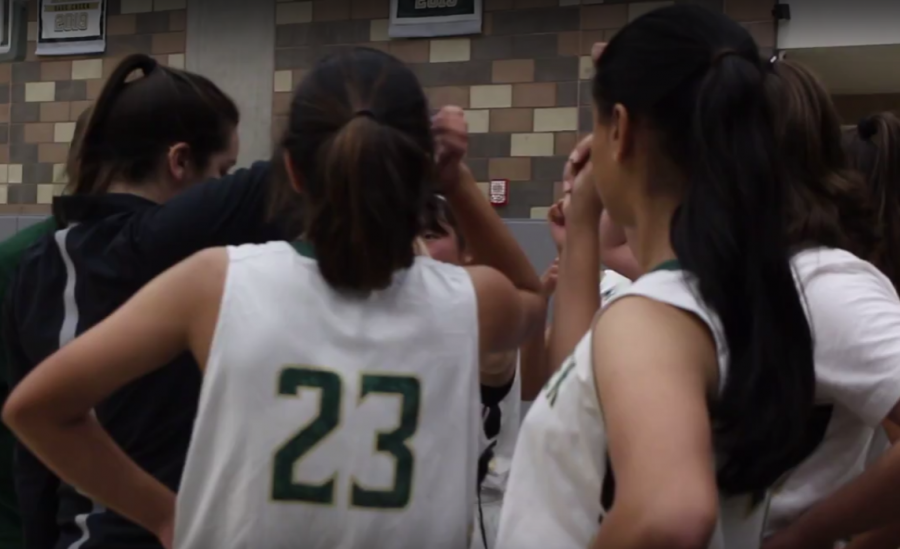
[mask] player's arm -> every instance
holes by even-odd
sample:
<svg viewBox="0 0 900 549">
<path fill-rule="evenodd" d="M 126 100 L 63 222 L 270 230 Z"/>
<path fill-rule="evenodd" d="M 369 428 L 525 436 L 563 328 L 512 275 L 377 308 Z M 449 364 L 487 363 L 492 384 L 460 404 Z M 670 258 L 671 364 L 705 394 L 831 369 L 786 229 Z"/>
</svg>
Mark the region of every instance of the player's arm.
<svg viewBox="0 0 900 549">
<path fill-rule="evenodd" d="M 619 549 L 706 549 L 717 521 L 718 503 L 708 402 L 718 380 L 716 351 L 714 341 L 706 325 L 689 313 L 640 297 L 625 297 L 611 306 L 600 316 L 592 337 L 595 381 L 607 431 L 611 463 L 616 479 L 615 503 L 600 529 L 592 549 L 615 547 Z"/>
<path fill-rule="evenodd" d="M 212 249 L 200 253 L 174 267 L 151 282 L 108 318 L 48 358 L 23 380 L 10 396 L 3 410 L 3 419 L 25 445 L 64 480 L 88 494 L 91 498 L 118 512 L 158 535 L 170 527 L 174 514 L 175 494 L 137 466 L 114 442 L 90 412 L 94 407 L 124 385 L 163 366 L 185 350 L 194 349 L 200 363 L 204 365 L 224 285 L 227 257 L 225 249 Z"/>
<path fill-rule="evenodd" d="M 486 299 L 479 291 L 479 319 L 483 321 L 482 307 L 497 300 L 504 308 L 508 296 L 503 290 L 514 291 L 511 307 L 522 315 L 518 318 L 506 317 L 507 308 L 498 310 L 499 316 L 508 320 L 508 338 L 500 339 L 482 346 L 482 356 L 486 356 L 484 351 L 491 353 L 516 350 L 532 331 L 539 331 L 544 321 L 546 310 L 546 300 L 543 296 L 540 279 L 527 257 L 510 231 L 478 188 L 469 170 L 463 166 L 460 182 L 445 195 L 459 222 L 460 229 L 469 245 L 473 263 L 486 268 L 490 271 L 474 267 L 469 269 L 478 292 L 479 284 L 489 287 L 500 286 L 502 295 Z M 515 371 L 515 361 L 482 361 L 482 384 L 494 385 L 507 383 Z M 500 367 L 500 371 L 493 371 L 492 366 Z"/>
</svg>

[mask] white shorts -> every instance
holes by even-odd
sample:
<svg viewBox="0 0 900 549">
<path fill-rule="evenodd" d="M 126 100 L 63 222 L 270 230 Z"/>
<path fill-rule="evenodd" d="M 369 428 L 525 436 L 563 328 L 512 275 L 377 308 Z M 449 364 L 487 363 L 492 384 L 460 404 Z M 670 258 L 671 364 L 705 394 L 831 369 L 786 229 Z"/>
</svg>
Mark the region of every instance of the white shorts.
<svg viewBox="0 0 900 549">
<path fill-rule="evenodd" d="M 481 505 L 481 514 L 479 514 L 479 510 L 477 502 L 474 511 L 474 525 L 470 549 L 494 549 L 500 523 L 502 504 L 502 500 L 494 500 L 490 501 L 483 501 Z M 487 547 L 485 547 L 482 534 L 482 515 L 483 517 L 484 533 L 487 540 Z"/>
</svg>

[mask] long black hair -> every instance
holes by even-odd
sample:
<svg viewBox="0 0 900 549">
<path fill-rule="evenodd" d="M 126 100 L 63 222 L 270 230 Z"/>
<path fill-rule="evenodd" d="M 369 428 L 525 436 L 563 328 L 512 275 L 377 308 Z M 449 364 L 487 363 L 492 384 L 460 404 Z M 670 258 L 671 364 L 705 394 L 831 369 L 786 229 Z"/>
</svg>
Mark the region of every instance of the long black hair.
<svg viewBox="0 0 900 549">
<path fill-rule="evenodd" d="M 598 61 L 593 92 L 599 118 L 609 117 L 615 104 L 623 105 L 635 123 L 656 135 L 662 152 L 687 178 L 683 200 L 671 223 L 672 246 L 683 268 L 697 276 L 700 296 L 719 316 L 730 353 L 723 392 L 712 405 L 714 439 L 719 459 L 718 486 L 725 494 L 754 493 L 766 489 L 807 455 L 802 444 L 814 401 L 813 338 L 792 272 L 785 220 L 785 197 L 770 104 L 763 88 L 768 69 L 748 31 L 725 16 L 696 6 L 679 5 L 656 10 L 636 19 L 613 38 Z"/>
</svg>

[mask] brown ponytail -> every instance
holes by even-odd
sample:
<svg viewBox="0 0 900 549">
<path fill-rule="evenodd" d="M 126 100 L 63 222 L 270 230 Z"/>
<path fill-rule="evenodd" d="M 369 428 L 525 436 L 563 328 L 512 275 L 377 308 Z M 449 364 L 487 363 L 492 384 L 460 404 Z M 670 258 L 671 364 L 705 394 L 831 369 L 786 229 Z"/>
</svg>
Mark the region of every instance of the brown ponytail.
<svg viewBox="0 0 900 549">
<path fill-rule="evenodd" d="M 238 123 L 239 116 L 235 104 L 210 81 L 202 76 L 161 66 L 150 55 L 134 54 L 122 60 L 107 80 L 92 108 L 79 143 L 75 144 L 74 158 L 69 162 L 68 169 L 73 194 L 98 194 L 106 191 L 113 179 L 119 178 L 130 183 L 141 183 L 155 175 L 163 153 L 174 143 L 183 142 L 189 144 L 193 161 L 203 168 L 212 153 L 227 149 L 231 133 Z M 129 79 L 138 70 L 143 75 L 136 79 Z"/>
<path fill-rule="evenodd" d="M 306 203 L 305 229 L 307 238 L 314 244 L 321 274 L 334 289 L 366 294 L 389 286 L 395 271 L 410 267 L 414 259 L 413 243 L 420 230 L 424 205 L 431 191 L 433 158 L 433 148 L 426 98 L 414 75 L 399 61 L 383 52 L 362 48 L 324 59 L 310 74 L 297 91 L 292 104 L 289 127 L 282 145 L 290 156 L 292 172 L 298 175 Z"/>
<path fill-rule="evenodd" d="M 876 209 L 877 224 L 882 240 L 882 245 L 878 251 L 875 263 L 891 280 L 895 287 L 900 292 L 900 208 L 900 119 L 892 112 L 882 112 L 863 119 L 857 126 L 844 131 L 844 147 L 848 154 L 852 167 L 861 172 L 866 181 L 868 190 Z"/>
</svg>

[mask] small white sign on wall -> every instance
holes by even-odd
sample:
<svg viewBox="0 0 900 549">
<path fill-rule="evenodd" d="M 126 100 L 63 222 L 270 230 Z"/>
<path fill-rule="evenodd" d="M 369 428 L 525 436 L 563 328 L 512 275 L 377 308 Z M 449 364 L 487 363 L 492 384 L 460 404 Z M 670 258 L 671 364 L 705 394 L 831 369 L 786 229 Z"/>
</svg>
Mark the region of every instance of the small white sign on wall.
<svg viewBox="0 0 900 549">
<path fill-rule="evenodd" d="M 390 38 L 432 37 L 477 34 L 482 31 L 482 0 L 391 0 L 391 11 L 389 33 Z"/>
<path fill-rule="evenodd" d="M 51 56 L 104 53 L 106 46 L 106 0 L 39 0 L 38 35 L 36 54 Z"/>
</svg>

